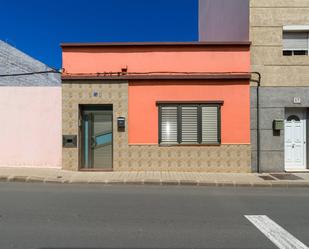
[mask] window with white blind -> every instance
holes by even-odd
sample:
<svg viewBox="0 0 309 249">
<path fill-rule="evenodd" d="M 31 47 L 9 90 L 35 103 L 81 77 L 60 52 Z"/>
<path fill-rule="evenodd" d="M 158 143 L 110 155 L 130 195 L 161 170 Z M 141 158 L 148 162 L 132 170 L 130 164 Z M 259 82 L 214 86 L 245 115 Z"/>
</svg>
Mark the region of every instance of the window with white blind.
<svg viewBox="0 0 309 249">
<path fill-rule="evenodd" d="M 305 31 L 283 31 L 283 55 L 286 56 L 309 55 L 308 54 L 309 33 Z"/>
<path fill-rule="evenodd" d="M 178 126 L 178 120 L 177 118 L 178 114 L 178 110 L 177 106 L 165 106 L 161 108 L 161 139 L 162 143 L 172 144 L 176 144 L 178 140 L 177 136 Z"/>
<path fill-rule="evenodd" d="M 216 106 L 203 106 L 201 107 L 202 137 L 202 143 L 209 144 L 218 142 L 218 124 L 219 126 L 218 119 L 218 107 Z"/>
<path fill-rule="evenodd" d="M 198 143 L 198 107 L 196 106 L 181 106 L 181 134 L 181 142 L 185 144 L 193 144 Z"/>
<path fill-rule="evenodd" d="M 220 126 L 221 114 L 221 104 L 159 104 L 159 143 L 163 145 L 184 144 L 184 145 L 205 144 L 220 144 L 221 140 L 221 130 Z"/>
</svg>

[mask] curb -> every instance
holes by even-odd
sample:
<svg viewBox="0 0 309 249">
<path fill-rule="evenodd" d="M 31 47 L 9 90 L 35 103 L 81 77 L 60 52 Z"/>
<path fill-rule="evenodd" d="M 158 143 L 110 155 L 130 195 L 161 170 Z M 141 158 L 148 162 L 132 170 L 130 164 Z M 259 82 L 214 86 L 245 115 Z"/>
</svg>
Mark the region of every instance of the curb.
<svg viewBox="0 0 309 249">
<path fill-rule="evenodd" d="M 135 180 L 119 180 L 115 179 L 107 180 L 101 180 L 103 181 L 95 180 L 94 181 L 88 180 L 87 181 L 79 180 L 58 178 L 30 176 L 0 176 L 0 182 L 18 182 L 33 183 L 56 184 L 90 184 L 113 185 L 149 185 L 172 186 L 190 186 L 213 187 L 232 187 L 236 188 L 241 187 L 258 187 L 281 188 L 309 188 L 309 182 L 292 182 L 284 181 L 280 182 L 276 181 L 269 182 L 246 182 L 224 181 L 209 181 L 187 180 L 167 180 L 157 179 Z"/>
</svg>

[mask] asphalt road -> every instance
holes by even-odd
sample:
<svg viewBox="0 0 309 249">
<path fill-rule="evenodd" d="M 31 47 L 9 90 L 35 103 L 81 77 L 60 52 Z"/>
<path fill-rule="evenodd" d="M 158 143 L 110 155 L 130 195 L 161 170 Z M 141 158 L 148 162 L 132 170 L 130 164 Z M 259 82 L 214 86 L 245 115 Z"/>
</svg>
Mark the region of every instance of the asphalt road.
<svg viewBox="0 0 309 249">
<path fill-rule="evenodd" d="M 0 248 L 45 249 L 76 248 L 95 249 L 112 248 L 250 248 L 278 248 L 269 239 L 244 217 L 244 215 L 266 215 L 303 243 L 309 246 L 309 191 L 306 187 L 302 189 L 268 188 L 228 188 L 176 186 L 124 186 L 45 184 L 23 183 L 0 183 Z"/>
</svg>

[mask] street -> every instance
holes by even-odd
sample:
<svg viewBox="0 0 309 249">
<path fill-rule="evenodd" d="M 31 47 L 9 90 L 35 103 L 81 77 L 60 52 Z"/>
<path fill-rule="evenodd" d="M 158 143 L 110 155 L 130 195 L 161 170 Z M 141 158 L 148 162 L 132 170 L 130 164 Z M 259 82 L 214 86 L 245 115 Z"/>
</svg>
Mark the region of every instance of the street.
<svg viewBox="0 0 309 249">
<path fill-rule="evenodd" d="M 26 183 L 10 183 L 0 182 L 0 248 L 43 249 L 77 248 L 81 249 L 123 248 L 279 248 L 252 223 L 244 216 L 257 215 L 265 215 L 304 244 L 309 245 L 309 193 L 308 188 L 237 188 L 211 187 L 124 185 L 58 184 Z"/>
</svg>

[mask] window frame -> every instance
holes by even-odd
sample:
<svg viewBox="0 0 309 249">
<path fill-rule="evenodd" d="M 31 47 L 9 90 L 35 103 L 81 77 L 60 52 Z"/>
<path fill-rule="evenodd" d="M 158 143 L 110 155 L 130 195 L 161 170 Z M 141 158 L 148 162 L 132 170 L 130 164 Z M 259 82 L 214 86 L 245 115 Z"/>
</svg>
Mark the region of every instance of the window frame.
<svg viewBox="0 0 309 249">
<path fill-rule="evenodd" d="M 309 26 L 295 25 L 291 25 L 293 26 L 284 26 L 282 32 L 282 56 L 287 57 L 294 57 L 305 56 L 309 56 Z M 307 35 L 307 48 L 306 50 L 302 49 L 296 49 L 298 48 L 292 49 L 294 48 L 288 49 L 284 48 L 283 44 L 284 42 L 284 33 L 303 33 Z M 305 54 L 297 54 L 298 52 L 302 52 L 301 51 L 305 52 Z M 290 54 L 283 54 L 287 52 L 292 53 Z"/>
<path fill-rule="evenodd" d="M 163 101 L 157 101 L 158 111 L 158 142 L 159 146 L 202 146 L 221 145 L 221 106 L 223 105 L 223 101 L 215 101 L 193 102 L 185 102 Z M 197 107 L 197 143 L 182 143 L 182 114 L 181 110 L 182 106 L 186 106 Z M 172 106 L 177 107 L 177 143 L 162 143 L 162 106 Z M 217 107 L 217 142 L 213 143 L 203 143 L 202 138 L 202 107 L 209 107 L 207 106 Z"/>
</svg>

